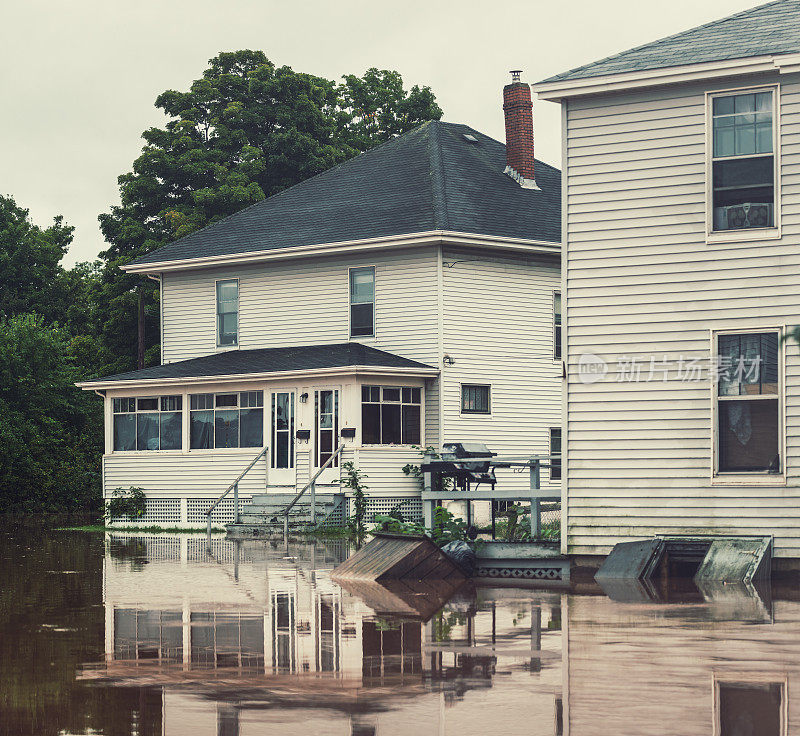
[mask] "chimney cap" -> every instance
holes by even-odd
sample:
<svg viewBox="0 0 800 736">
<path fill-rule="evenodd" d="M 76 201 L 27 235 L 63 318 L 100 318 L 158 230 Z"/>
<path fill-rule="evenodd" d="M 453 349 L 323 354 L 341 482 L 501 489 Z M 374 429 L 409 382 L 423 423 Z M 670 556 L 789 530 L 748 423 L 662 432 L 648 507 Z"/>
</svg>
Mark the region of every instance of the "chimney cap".
<svg viewBox="0 0 800 736">
<path fill-rule="evenodd" d="M 522 72 L 522 70 L 511 70 L 510 73 L 512 76 L 512 82 L 519 82 L 522 80 L 520 79 Z"/>
</svg>

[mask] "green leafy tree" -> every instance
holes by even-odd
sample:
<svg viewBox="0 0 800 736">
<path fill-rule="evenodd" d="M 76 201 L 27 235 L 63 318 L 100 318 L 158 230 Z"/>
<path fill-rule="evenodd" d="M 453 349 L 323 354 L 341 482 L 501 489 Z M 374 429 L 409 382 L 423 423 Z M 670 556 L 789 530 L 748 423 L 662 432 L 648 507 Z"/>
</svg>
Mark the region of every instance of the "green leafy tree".
<svg viewBox="0 0 800 736">
<path fill-rule="evenodd" d="M 211 60 L 203 75 L 184 92 L 169 90 L 158 96 L 155 104 L 170 118 L 163 128 L 151 128 L 143 133 L 145 144 L 131 171 L 119 177 L 120 204 L 98 218 L 109 247 L 102 255 L 104 266 L 101 279 L 100 306 L 107 317 L 102 328 L 103 357 L 109 371 L 131 369 L 137 362 L 137 319 L 139 300 L 143 300 L 148 363 L 158 360 L 158 286 L 142 277 L 125 274 L 118 268 L 138 256 L 202 228 L 320 172 L 429 119 L 440 119 L 442 112 L 429 88 L 416 86 L 406 92 L 398 72 L 371 69 L 362 77 L 347 75 L 341 83 L 274 65 L 261 51 L 243 50 L 221 53 Z"/>
<path fill-rule="evenodd" d="M 84 394 L 72 384 L 85 376 L 86 370 L 78 356 L 85 352 L 85 338 L 73 339 L 62 327 L 46 324 L 42 316 L 24 314 L 0 319 L 0 512 L 27 512 L 88 511 L 99 505 L 99 473 L 98 458 L 102 451 L 102 405 L 92 394 Z"/>
<path fill-rule="evenodd" d="M 62 315 L 66 303 L 63 280 L 65 272 L 60 263 L 72 240 L 73 228 L 64 224 L 61 215 L 55 218 L 52 226 L 43 230 L 31 222 L 28 210 L 19 207 L 12 197 L 0 196 L 0 317 L 8 317 L 17 313 L 34 312 L 44 316 L 47 321 L 52 321 Z"/>
</svg>

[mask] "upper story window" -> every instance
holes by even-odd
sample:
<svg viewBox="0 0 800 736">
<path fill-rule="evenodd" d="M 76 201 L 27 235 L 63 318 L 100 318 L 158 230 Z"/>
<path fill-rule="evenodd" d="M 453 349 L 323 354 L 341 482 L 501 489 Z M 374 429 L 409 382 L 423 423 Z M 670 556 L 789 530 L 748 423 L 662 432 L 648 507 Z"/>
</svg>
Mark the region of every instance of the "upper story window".
<svg viewBox="0 0 800 736">
<path fill-rule="evenodd" d="M 182 396 L 170 396 L 131 398 L 113 398 L 113 447 L 114 451 L 153 450 L 180 450 L 182 446 Z"/>
<path fill-rule="evenodd" d="M 374 336 L 375 332 L 374 316 L 375 296 L 375 267 L 370 267 L 350 268 L 349 275 L 350 309 L 350 337 L 357 337 Z"/>
<path fill-rule="evenodd" d="M 195 394 L 190 396 L 190 449 L 198 449 L 253 447 L 261 447 L 263 443 L 263 391 L 249 391 L 245 392 L 210 394 Z"/>
<path fill-rule="evenodd" d="M 461 412 L 464 414 L 490 414 L 490 385 L 461 384 Z"/>
<path fill-rule="evenodd" d="M 421 389 L 414 387 L 362 386 L 362 444 L 401 444 L 412 445 L 421 443 Z"/>
<path fill-rule="evenodd" d="M 217 346 L 222 347 L 233 347 L 238 345 L 239 283 L 238 279 L 216 281 L 217 340 Z"/>
<path fill-rule="evenodd" d="M 555 291 L 553 295 L 553 350 L 554 360 L 560 360 L 562 357 L 562 325 L 561 302 L 561 291 Z"/>
<path fill-rule="evenodd" d="M 776 164 L 774 147 L 775 131 L 775 92 L 770 90 L 731 94 L 727 93 L 712 96 L 712 156 L 711 167 L 712 189 L 712 231 L 725 231 L 775 227 L 776 220 L 775 203 Z"/>
<path fill-rule="evenodd" d="M 779 334 L 777 330 L 769 331 L 718 335 L 719 380 L 717 384 L 718 456 L 717 468 L 719 473 L 781 473 L 780 450 L 780 409 Z"/>
</svg>

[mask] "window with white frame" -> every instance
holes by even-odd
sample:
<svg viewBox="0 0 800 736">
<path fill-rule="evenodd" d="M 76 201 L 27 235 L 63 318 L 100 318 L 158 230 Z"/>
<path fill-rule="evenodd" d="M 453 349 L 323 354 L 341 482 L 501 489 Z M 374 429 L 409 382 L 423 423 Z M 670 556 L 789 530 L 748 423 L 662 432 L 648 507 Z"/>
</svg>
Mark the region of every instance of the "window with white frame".
<svg viewBox="0 0 800 736">
<path fill-rule="evenodd" d="M 244 392 L 194 394 L 190 396 L 190 449 L 202 449 L 252 447 L 261 447 L 263 443 L 263 391 L 248 391 Z"/>
<path fill-rule="evenodd" d="M 375 314 L 375 267 L 362 267 L 360 268 L 350 268 L 349 273 L 350 311 L 350 337 L 356 337 L 374 336 L 375 332 L 374 318 Z"/>
<path fill-rule="evenodd" d="M 553 352 L 554 360 L 560 360 L 562 357 L 562 317 L 561 292 L 556 290 L 553 294 Z"/>
<path fill-rule="evenodd" d="M 182 450 L 182 396 L 171 396 L 144 397 L 138 398 L 116 398 L 112 399 L 113 421 L 113 451 Z"/>
<path fill-rule="evenodd" d="M 412 445 L 421 443 L 421 389 L 412 387 L 370 386 L 362 386 L 362 444 L 397 444 Z"/>
<path fill-rule="evenodd" d="M 239 283 L 238 279 L 216 281 L 217 342 L 218 347 L 234 347 L 238 345 L 239 288 Z"/>
<path fill-rule="evenodd" d="M 557 480 L 561 479 L 561 474 L 562 464 L 561 457 L 562 435 L 561 427 L 552 427 L 549 429 L 550 463 L 550 476 L 551 480 Z"/>
<path fill-rule="evenodd" d="M 462 384 L 461 389 L 461 414 L 490 414 L 491 409 L 490 402 L 490 385 L 466 384 Z"/>
<path fill-rule="evenodd" d="M 712 189 L 712 231 L 724 231 L 774 227 L 776 222 L 775 171 L 775 89 L 717 94 L 711 97 L 712 137 L 711 185 Z"/>
<path fill-rule="evenodd" d="M 717 468 L 719 473 L 781 473 L 780 448 L 781 444 L 780 379 L 779 365 L 780 337 L 778 330 L 717 335 L 719 378 L 717 384 L 717 443 L 718 455 Z"/>
</svg>

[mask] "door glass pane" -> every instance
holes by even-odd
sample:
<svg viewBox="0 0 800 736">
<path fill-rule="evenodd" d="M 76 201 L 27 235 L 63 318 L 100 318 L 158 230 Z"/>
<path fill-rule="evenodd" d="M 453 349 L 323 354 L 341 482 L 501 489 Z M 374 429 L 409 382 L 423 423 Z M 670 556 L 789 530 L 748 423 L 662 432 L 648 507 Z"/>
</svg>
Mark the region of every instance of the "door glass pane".
<svg viewBox="0 0 800 736">
<path fill-rule="evenodd" d="M 213 433 L 214 413 L 212 410 L 192 411 L 190 415 L 190 449 L 210 449 L 214 447 L 213 439 L 214 439 Z"/>
<path fill-rule="evenodd" d="M 159 413 L 140 413 L 136 415 L 137 417 L 137 450 L 159 450 Z"/>
<path fill-rule="evenodd" d="M 215 413 L 215 448 L 234 448 L 239 446 L 239 410 L 217 410 Z"/>
<path fill-rule="evenodd" d="M 338 433 L 338 391 L 332 390 L 315 391 L 316 433 L 316 451 L 317 467 L 321 467 L 331 456 Z M 338 465 L 338 461 L 333 464 L 334 468 Z"/>
<path fill-rule="evenodd" d="M 114 451 L 129 451 L 136 450 L 136 414 L 119 414 L 114 416 Z"/>
<path fill-rule="evenodd" d="M 273 393 L 271 403 L 273 440 L 272 445 L 272 468 L 294 468 L 294 392 L 279 392 Z"/>
<path fill-rule="evenodd" d="M 263 444 L 263 409 L 259 408 L 252 409 L 242 409 L 240 420 L 241 440 L 240 447 L 261 447 Z"/>
<path fill-rule="evenodd" d="M 160 435 L 160 445 L 162 450 L 179 450 L 182 446 L 182 414 L 179 412 L 166 412 L 161 414 Z"/>
</svg>

